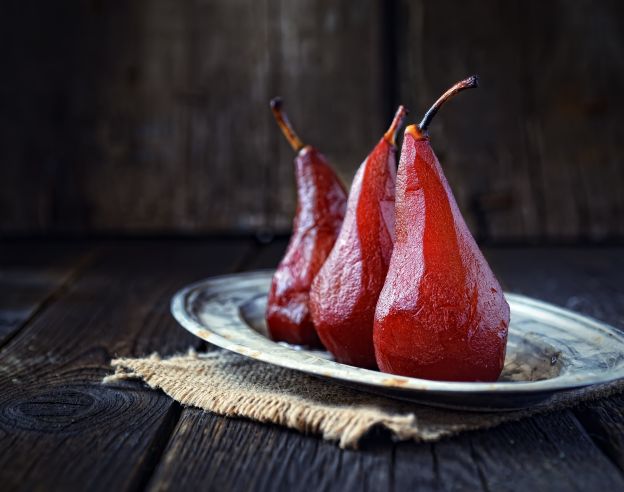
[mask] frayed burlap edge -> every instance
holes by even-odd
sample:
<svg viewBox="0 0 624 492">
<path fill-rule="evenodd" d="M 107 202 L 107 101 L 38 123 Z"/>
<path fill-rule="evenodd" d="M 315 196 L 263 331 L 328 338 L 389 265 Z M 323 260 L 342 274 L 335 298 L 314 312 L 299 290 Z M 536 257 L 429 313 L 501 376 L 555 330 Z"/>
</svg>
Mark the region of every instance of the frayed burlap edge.
<svg viewBox="0 0 624 492">
<path fill-rule="evenodd" d="M 374 427 L 385 427 L 395 440 L 434 441 L 463 431 L 487 428 L 533 415 L 567 407 L 582 401 L 603 397 L 624 390 L 624 383 L 620 382 L 586 389 L 554 397 L 547 405 L 525 410 L 503 413 L 486 413 L 464 412 L 434 408 L 395 400 L 362 392 L 305 374 L 256 361 L 230 352 L 218 351 L 200 354 L 192 350 L 186 354 L 163 359 L 156 354 L 146 358 L 121 358 L 111 361 L 116 373 L 103 379 L 107 384 L 130 379 L 140 379 L 152 388 L 162 390 L 176 401 L 224 416 L 246 418 L 256 421 L 281 425 L 304 433 L 321 435 L 326 440 L 337 441 L 342 448 L 356 448 L 360 439 Z"/>
</svg>

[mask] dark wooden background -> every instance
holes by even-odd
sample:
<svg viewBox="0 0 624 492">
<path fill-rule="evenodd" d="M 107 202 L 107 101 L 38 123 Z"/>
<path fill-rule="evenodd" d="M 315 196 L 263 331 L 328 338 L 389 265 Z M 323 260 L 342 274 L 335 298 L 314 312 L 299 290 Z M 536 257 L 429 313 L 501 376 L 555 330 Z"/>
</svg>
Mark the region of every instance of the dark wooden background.
<svg viewBox="0 0 624 492">
<path fill-rule="evenodd" d="M 294 206 L 291 153 L 271 119 L 267 100 L 280 93 L 302 137 L 324 151 L 347 182 L 386 126 L 397 103 L 409 106 L 414 122 L 447 85 L 473 72 L 480 74 L 483 88 L 460 97 L 441 112 L 432 129 L 432 141 L 470 226 L 481 240 L 611 240 L 624 237 L 624 128 L 620 114 L 624 104 L 624 3 L 619 0 L 474 1 L 292 0 L 89 0 L 6 0 L 0 5 L 0 52 L 3 56 L 0 83 L 0 234 L 200 234 L 216 232 L 288 231 Z"/>
</svg>

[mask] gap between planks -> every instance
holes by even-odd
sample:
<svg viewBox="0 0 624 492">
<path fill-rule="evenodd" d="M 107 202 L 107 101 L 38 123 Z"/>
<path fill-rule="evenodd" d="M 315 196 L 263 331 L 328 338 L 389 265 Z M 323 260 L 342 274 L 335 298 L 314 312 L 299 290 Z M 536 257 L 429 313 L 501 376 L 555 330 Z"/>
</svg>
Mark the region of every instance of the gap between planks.
<svg viewBox="0 0 624 492">
<path fill-rule="evenodd" d="M 17 327 L 7 335 L 0 340 L 0 350 L 11 342 L 15 338 L 31 323 L 44 313 L 47 308 L 53 304 L 64 295 L 80 275 L 96 258 L 100 248 L 99 248 L 79 254 L 78 260 L 74 266 L 69 268 L 67 272 L 62 276 L 58 284 L 53 288 L 38 301 L 33 309 L 24 319 L 20 321 Z"/>
<path fill-rule="evenodd" d="M 137 476 L 137 481 L 136 485 L 131 486 L 130 489 L 140 491 L 146 490 L 155 473 L 183 415 L 187 410 L 175 400 L 172 400 L 172 404 L 167 416 L 159 429 L 157 430 L 152 443 L 150 456 L 144 466 L 143 472 Z M 271 243 L 265 243 L 260 241 L 256 238 L 250 242 L 246 250 L 234 264 L 229 273 L 235 273 L 240 272 L 248 268 L 259 255 L 261 251 L 268 248 Z M 200 339 L 194 348 L 199 351 L 205 351 L 214 350 L 216 347 Z"/>
</svg>

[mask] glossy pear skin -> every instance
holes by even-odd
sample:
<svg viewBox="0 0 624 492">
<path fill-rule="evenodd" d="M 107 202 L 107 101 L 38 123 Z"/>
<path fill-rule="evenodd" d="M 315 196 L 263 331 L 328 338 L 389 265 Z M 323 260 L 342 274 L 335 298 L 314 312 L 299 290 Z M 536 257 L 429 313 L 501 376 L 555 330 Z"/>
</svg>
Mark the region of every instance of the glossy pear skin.
<svg viewBox="0 0 624 492">
<path fill-rule="evenodd" d="M 375 307 L 388 269 L 394 241 L 394 202 L 396 174 L 396 147 L 383 137 L 357 171 L 350 191 L 347 210 L 342 228 L 334 247 L 315 280 L 311 289 L 310 307 L 317 332 L 326 348 L 332 353 L 337 361 L 361 367 L 375 368 L 376 364 L 372 338 Z"/>
<path fill-rule="evenodd" d="M 403 144 L 397 180 L 396 203 L 396 239 L 387 277 L 377 305 L 374 328 L 374 346 L 379 369 L 384 372 L 420 378 L 449 381 L 496 381 L 501 372 L 505 356 L 510 311 L 499 284 L 465 224 L 444 174 L 427 138 L 418 135 L 407 128 Z"/>
<path fill-rule="evenodd" d="M 291 238 L 285 254 L 273 277 L 269 293 L 266 317 L 268 327 L 271 337 L 275 340 L 315 347 L 322 346 L 313 325 L 309 309 L 309 295 L 312 282 L 328 256 L 336 240 L 342 224 L 346 206 L 347 194 L 340 180 L 329 166 L 324 156 L 311 146 L 306 146 L 300 151 L 295 159 L 295 170 L 298 201 Z"/>
</svg>

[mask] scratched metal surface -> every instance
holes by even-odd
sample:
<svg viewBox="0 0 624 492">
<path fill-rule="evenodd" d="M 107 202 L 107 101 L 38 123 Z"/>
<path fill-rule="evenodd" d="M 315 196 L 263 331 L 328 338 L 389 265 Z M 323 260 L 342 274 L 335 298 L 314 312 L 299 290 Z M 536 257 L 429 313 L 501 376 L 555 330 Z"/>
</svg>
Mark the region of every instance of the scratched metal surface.
<svg viewBox="0 0 624 492">
<path fill-rule="evenodd" d="M 257 271 L 211 278 L 192 285 L 178 292 L 172 301 L 172 313 L 185 328 L 207 342 L 255 359 L 360 387 L 373 392 L 426 404 L 477 410 L 508 410 L 546 403 L 557 393 L 572 391 L 588 386 L 612 382 L 624 377 L 624 336 L 608 325 L 570 311 L 524 296 L 506 293 L 512 312 L 505 366 L 499 381 L 492 383 L 472 383 L 444 382 L 397 376 L 351 366 L 333 361 L 328 353 L 274 342 L 267 335 L 263 314 L 272 271 Z"/>
</svg>

